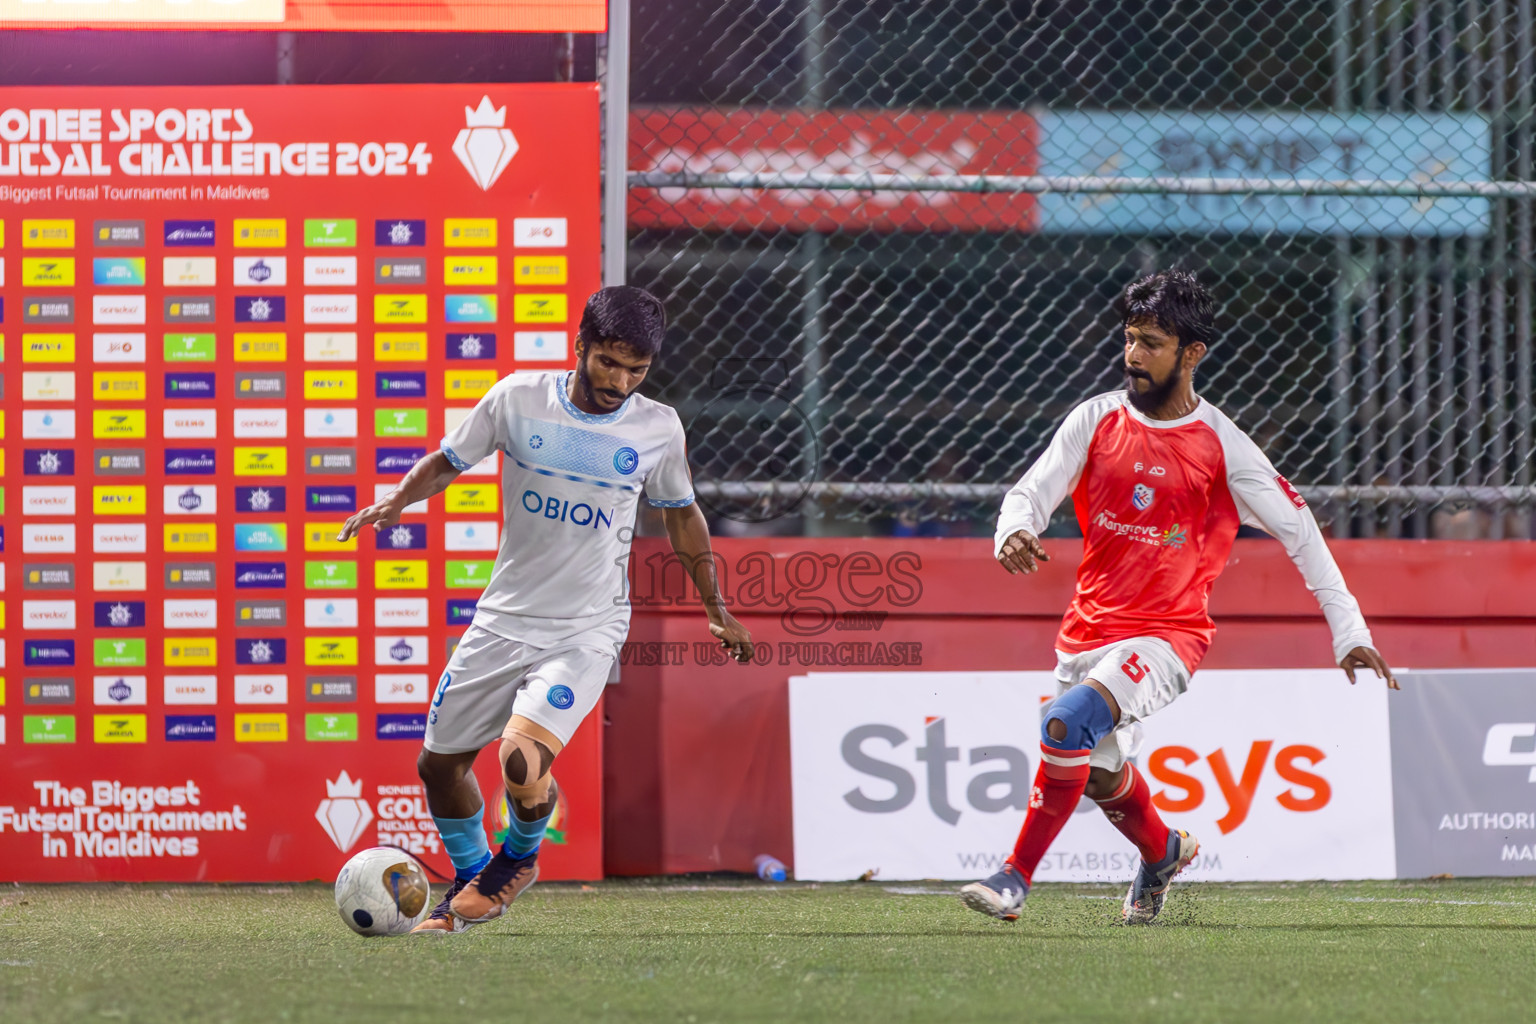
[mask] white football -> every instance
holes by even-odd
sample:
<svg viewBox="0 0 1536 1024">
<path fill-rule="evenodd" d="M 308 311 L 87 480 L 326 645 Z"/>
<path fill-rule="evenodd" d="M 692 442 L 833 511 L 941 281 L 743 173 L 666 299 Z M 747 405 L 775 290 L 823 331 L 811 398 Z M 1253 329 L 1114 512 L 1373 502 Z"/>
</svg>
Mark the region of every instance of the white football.
<svg viewBox="0 0 1536 1024">
<path fill-rule="evenodd" d="M 376 847 L 361 851 L 345 864 L 336 880 L 334 894 L 340 916 L 353 931 L 365 936 L 400 935 L 408 932 L 429 913 L 431 894 L 429 882 L 419 862 L 398 848 Z"/>
</svg>

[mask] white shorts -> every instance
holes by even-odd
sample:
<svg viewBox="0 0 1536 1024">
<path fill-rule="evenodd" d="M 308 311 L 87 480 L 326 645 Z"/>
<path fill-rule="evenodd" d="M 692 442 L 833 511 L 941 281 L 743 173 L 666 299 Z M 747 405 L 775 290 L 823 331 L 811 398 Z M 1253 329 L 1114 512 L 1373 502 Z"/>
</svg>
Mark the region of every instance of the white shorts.
<svg viewBox="0 0 1536 1024">
<path fill-rule="evenodd" d="M 1094 747 L 1089 760 L 1090 766 L 1117 772 L 1140 751 L 1144 737 L 1140 721 L 1171 703 L 1188 688 L 1190 671 L 1167 642 L 1158 638 L 1136 637 L 1078 654 L 1056 651 L 1058 662 L 1055 674 L 1058 684 L 1058 695 L 1089 679 L 1097 681 L 1113 694 L 1121 711 L 1119 724 Z"/>
<path fill-rule="evenodd" d="M 424 746 L 435 753 L 461 753 L 479 750 L 502 735 L 510 718 L 516 714 L 537 723 L 566 743 L 598 701 L 608 681 L 615 658 L 614 647 L 598 638 L 584 645 L 579 639 L 550 650 L 504 638 L 472 625 L 463 636 L 440 679 L 429 706 Z"/>
</svg>

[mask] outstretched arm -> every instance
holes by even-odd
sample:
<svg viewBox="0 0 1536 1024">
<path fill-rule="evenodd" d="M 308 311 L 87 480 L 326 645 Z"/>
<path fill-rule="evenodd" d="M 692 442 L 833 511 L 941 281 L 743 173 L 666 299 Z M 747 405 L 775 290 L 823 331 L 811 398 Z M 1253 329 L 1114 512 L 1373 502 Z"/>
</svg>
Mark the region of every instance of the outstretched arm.
<svg viewBox="0 0 1536 1024">
<path fill-rule="evenodd" d="M 749 632 L 726 610 L 719 589 L 707 523 L 696 502 L 682 507 L 668 507 L 663 510 L 663 518 L 672 547 L 693 580 L 701 596 L 708 618 L 710 631 L 739 663 L 747 663 L 752 660 L 753 646 Z"/>
<path fill-rule="evenodd" d="M 1334 657 L 1353 685 L 1357 668 L 1371 668 L 1392 690 L 1400 688 L 1387 662 L 1374 648 L 1371 633 L 1306 503 L 1246 435 L 1223 436 L 1229 488 L 1244 524 L 1256 526 L 1280 540 L 1321 607 L 1332 633 Z"/>
<path fill-rule="evenodd" d="M 376 532 L 396 523 L 407 507 L 443 492 L 458 476 L 498 449 L 506 450 L 506 430 L 511 418 L 505 405 L 512 377 L 507 377 L 496 383 L 476 404 L 467 416 L 441 442 L 438 449 L 418 460 L 393 491 L 381 500 L 349 517 L 338 535 L 338 540 L 345 540 L 356 534 L 366 525 L 372 525 Z"/>
<path fill-rule="evenodd" d="M 1089 447 L 1099 420 L 1115 407 L 1113 401 L 1101 396 L 1077 406 L 1056 431 L 1046 449 L 1006 495 L 999 514 L 995 535 L 995 558 L 1012 574 L 1031 573 L 1037 570 L 1036 560 L 1049 561 L 1038 538 L 1048 524 L 1055 509 L 1076 484 L 1086 464 Z"/>
<path fill-rule="evenodd" d="M 1359 646 L 1350 651 L 1340 662 L 1340 666 L 1346 674 L 1351 684 L 1355 683 L 1355 669 L 1360 668 L 1369 668 L 1375 672 L 1379 678 L 1385 679 L 1390 689 L 1401 689 L 1390 668 L 1382 657 L 1372 646 Z"/>
<path fill-rule="evenodd" d="M 439 449 L 423 457 L 409 470 L 396 489 L 374 504 L 354 514 L 346 521 L 337 537 L 338 541 L 344 541 L 357 534 L 365 525 L 372 525 L 377 532 L 398 522 L 405 508 L 443 492 L 461 473 Z"/>
</svg>

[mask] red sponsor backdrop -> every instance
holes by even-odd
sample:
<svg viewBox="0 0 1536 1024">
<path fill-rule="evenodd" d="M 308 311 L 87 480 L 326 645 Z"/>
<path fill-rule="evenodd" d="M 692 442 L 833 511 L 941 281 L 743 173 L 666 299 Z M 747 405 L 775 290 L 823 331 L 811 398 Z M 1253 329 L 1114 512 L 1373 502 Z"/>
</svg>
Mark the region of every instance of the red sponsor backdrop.
<svg viewBox="0 0 1536 1024">
<path fill-rule="evenodd" d="M 597 93 L 592 85 L 7 90 L 0 159 L 5 357 L 4 670 L 0 788 L 0 875 L 7 879 L 283 880 L 332 877 L 350 851 L 394 841 L 447 871 L 413 770 L 428 698 L 492 558 L 501 511 L 497 474 L 461 476 L 465 488 L 402 520 L 407 529 L 337 547 L 333 532 L 347 514 L 402 474 L 379 450 L 435 448 L 453 411 L 469 408 L 487 383 L 514 370 L 568 366 L 566 341 L 599 277 Z M 600 876 L 600 744 L 588 726 L 560 758 L 563 805 L 544 867 L 552 878 Z M 236 374 L 283 375 L 283 398 L 238 389 Z M 171 577 L 172 562 L 212 570 L 213 585 Z M 205 298 L 213 301 L 211 322 L 181 320 Z M 109 473 L 101 453 L 128 457 L 128 472 Z M 494 758 L 484 757 L 486 792 L 498 793 Z"/>
<path fill-rule="evenodd" d="M 1007 576 L 994 564 L 989 540 L 817 539 L 717 540 L 732 611 L 768 646 L 768 661 L 746 667 L 716 664 L 695 603 L 682 600 L 681 576 L 659 577 L 665 541 L 637 542 L 632 644 L 622 683 L 609 690 L 605 764 L 606 871 L 618 875 L 713 870 L 750 871 L 759 852 L 791 860 L 792 840 L 787 679 L 811 671 L 1050 670 L 1054 637 L 1071 594 L 1081 541 L 1046 540 L 1052 563 L 1028 579 Z M 1345 541 L 1330 545 L 1384 652 L 1395 666 L 1412 668 L 1529 666 L 1536 661 L 1536 543 Z M 1211 601 L 1219 631 L 1204 668 L 1328 668 L 1331 664 L 1329 634 L 1318 608 L 1278 542 L 1263 540 L 1239 540 Z M 1168 763 L 1153 767 L 1154 792 L 1167 792 L 1166 802 L 1183 799 L 1174 770 L 1210 780 L 1205 766 Z M 803 609 L 790 632 L 783 614 L 790 606 Z M 1215 781 L 1206 781 L 1211 801 L 1221 795 Z M 1029 725 L 1015 741 L 1029 750 Z M 1252 749 L 1231 756 L 1253 760 Z"/>
<path fill-rule="evenodd" d="M 332 879 L 349 856 L 373 845 L 395 845 L 415 853 L 442 876 L 452 876 L 450 860 L 441 849 L 414 766 L 419 744 L 378 741 L 366 733 L 356 742 L 306 743 L 301 731 L 282 744 L 237 744 L 223 738 L 230 715 L 219 709 L 220 738 L 212 743 L 165 745 L 153 733 L 145 746 L 92 745 L 88 730 L 73 747 L 7 746 L 0 792 L 0 864 L 6 881 L 295 881 Z M 601 878 L 600 738 L 589 718 L 560 757 L 556 772 L 563 792 L 540 857 L 541 876 L 556 879 Z M 506 820 L 496 758 L 487 751 L 476 764 L 486 803 L 486 824 L 493 846 L 504 834 Z M 590 716 L 601 722 L 602 704 Z M 149 709 L 152 728 L 161 717 Z"/>
<path fill-rule="evenodd" d="M 630 127 L 630 168 L 637 171 L 927 175 L 958 174 L 1029 175 L 1037 172 L 1037 122 L 1023 111 L 957 112 L 818 111 L 743 109 L 644 108 L 632 111 Z M 630 193 L 630 224 L 644 228 L 691 227 L 710 230 L 748 230 L 758 228 L 829 231 L 840 229 L 1002 231 L 1034 230 L 1038 207 L 1032 195 L 736 189 L 633 189 Z"/>
</svg>

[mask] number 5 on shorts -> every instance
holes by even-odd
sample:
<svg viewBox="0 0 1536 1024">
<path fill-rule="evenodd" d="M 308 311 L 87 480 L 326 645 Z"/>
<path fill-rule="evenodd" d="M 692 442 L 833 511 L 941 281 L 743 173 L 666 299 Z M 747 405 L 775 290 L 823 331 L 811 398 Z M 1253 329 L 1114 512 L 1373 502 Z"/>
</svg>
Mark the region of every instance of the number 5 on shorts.
<svg viewBox="0 0 1536 1024">
<path fill-rule="evenodd" d="M 1149 673 L 1150 669 L 1139 662 L 1139 653 L 1134 653 L 1121 665 L 1122 670 L 1135 684 L 1139 684 Z"/>
</svg>

